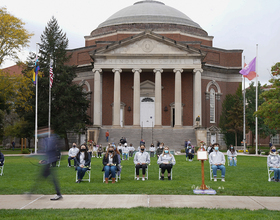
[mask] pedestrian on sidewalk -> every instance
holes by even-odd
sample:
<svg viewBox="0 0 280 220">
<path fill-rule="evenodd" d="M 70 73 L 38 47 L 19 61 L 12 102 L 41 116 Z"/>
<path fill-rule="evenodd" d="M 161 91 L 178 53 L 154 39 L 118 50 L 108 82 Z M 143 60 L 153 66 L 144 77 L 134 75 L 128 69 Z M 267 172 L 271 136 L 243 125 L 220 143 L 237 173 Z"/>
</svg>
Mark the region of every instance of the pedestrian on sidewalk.
<svg viewBox="0 0 280 220">
<path fill-rule="evenodd" d="M 57 135 L 53 134 L 52 130 L 49 138 L 49 133 L 48 128 L 46 129 L 42 129 L 38 131 L 39 142 L 38 144 L 41 153 L 45 153 L 43 155 L 43 159 L 39 161 L 39 165 L 40 163 L 42 165 L 42 169 L 37 182 L 36 181 L 34 185 L 32 188 L 30 193 L 36 191 L 37 187 L 41 185 L 39 182 L 42 178 L 42 177 L 45 179 L 50 176 L 55 188 L 56 192 L 56 196 L 50 199 L 53 200 L 58 200 L 62 198 L 61 192 L 60 191 L 59 182 L 57 178 L 56 171 L 57 168 L 51 166 L 52 163 L 57 161 L 57 155 L 56 146 L 61 147 L 61 141 Z"/>
</svg>

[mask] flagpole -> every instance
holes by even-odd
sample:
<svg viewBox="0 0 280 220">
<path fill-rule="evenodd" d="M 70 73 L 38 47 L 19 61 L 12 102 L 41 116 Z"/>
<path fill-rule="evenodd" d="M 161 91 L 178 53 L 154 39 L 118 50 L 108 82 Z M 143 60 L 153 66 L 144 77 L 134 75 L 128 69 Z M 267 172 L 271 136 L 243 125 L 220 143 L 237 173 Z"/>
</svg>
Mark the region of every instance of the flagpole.
<svg viewBox="0 0 280 220">
<path fill-rule="evenodd" d="M 48 136 L 50 139 L 50 133 L 51 127 L 50 129 L 51 119 L 51 87 L 50 76 L 50 72 L 49 74 L 49 113 L 48 117 L 49 115 L 48 120 L 48 125 L 49 131 Z M 50 56 L 50 58 L 50 69 L 51 67 L 51 63 L 52 61 Z"/>
<path fill-rule="evenodd" d="M 36 89 L 35 102 L 35 154 L 37 154 L 37 149 L 38 139 L 37 135 L 38 125 L 38 74 L 36 75 L 35 73 L 35 78 L 36 86 L 35 84 Z M 38 51 L 37 53 L 38 49 L 38 43 L 36 43 L 36 58 L 37 60 Z"/>
<path fill-rule="evenodd" d="M 256 112 L 258 109 L 258 44 L 256 44 Z M 256 155 L 258 155 L 258 118 L 256 114 L 256 124 L 255 131 L 256 135 L 255 133 L 256 139 Z"/>
<path fill-rule="evenodd" d="M 244 151 L 243 151 L 245 154 L 246 150 L 246 111 L 245 107 L 246 103 L 246 97 L 245 93 L 246 95 L 245 84 L 245 78 L 242 74 L 241 76 L 243 77 L 243 141 Z M 244 58 L 244 62 L 243 67 L 245 64 L 245 55 Z"/>
</svg>

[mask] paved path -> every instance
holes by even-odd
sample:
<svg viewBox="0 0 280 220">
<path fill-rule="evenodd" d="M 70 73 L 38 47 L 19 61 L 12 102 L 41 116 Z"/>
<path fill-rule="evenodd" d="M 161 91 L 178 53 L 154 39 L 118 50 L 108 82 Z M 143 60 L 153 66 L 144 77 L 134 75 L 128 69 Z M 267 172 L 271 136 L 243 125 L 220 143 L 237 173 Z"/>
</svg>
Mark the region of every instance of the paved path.
<svg viewBox="0 0 280 220">
<path fill-rule="evenodd" d="M 35 194 L 28 197 L 25 195 L 0 195 L 0 209 L 61 209 L 84 208 L 130 208 L 142 206 L 143 207 L 166 207 L 181 208 L 185 207 L 196 208 L 218 208 L 235 209 L 233 208 L 256 210 L 261 209 L 276 210 L 280 211 L 280 197 L 268 197 L 246 196 L 224 196 L 202 195 L 141 195 L 137 194 L 133 195 L 132 194 L 126 195 L 127 194 L 119 195 L 63 195 L 63 199 L 56 201 L 50 201 L 51 195 L 35 195 Z"/>
</svg>

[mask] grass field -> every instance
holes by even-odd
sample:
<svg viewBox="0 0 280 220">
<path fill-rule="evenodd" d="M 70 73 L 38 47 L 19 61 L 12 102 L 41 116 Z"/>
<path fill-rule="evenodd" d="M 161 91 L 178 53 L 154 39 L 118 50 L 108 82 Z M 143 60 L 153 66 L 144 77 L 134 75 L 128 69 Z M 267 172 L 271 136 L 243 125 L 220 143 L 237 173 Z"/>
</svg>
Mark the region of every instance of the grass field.
<svg viewBox="0 0 280 220">
<path fill-rule="evenodd" d="M 137 207 L 139 208 L 123 209 L 66 209 L 62 210 L 58 209 L 48 210 L 0 210 L 1 219 L 38 219 L 39 217 L 45 220 L 52 219 L 114 219 L 118 220 L 129 219 L 143 219 L 147 220 L 168 219 L 198 219 L 202 220 L 207 219 L 215 219 L 213 220 L 225 219 L 229 220 L 234 219 L 252 219 L 256 220 L 271 219 L 275 219 L 279 218 L 280 212 L 275 211 L 263 210 L 256 210 L 256 211 L 236 209 L 208 209 L 202 208 L 198 209 L 192 208 L 149 208 Z"/>
<path fill-rule="evenodd" d="M 185 156 L 175 156 L 176 160 L 176 164 L 173 169 L 173 181 L 162 181 L 158 180 L 158 166 L 156 163 L 156 158 L 151 158 L 151 164 L 149 167 L 149 180 L 144 182 L 134 180 L 134 167 L 133 160 L 122 161 L 123 169 L 121 179 L 117 184 L 104 184 L 102 181 L 103 172 L 102 171 L 102 159 L 92 158 L 91 182 L 83 182 L 79 184 L 75 183 L 75 171 L 73 167 L 67 167 L 67 156 L 63 156 L 61 162 L 61 166 L 52 169 L 56 170 L 58 175 L 62 194 L 165 194 L 192 195 L 193 191 L 192 187 L 201 186 L 201 162 L 195 158 L 193 162 L 186 162 Z M 238 156 L 238 163 L 237 167 L 230 167 L 226 166 L 226 182 L 222 183 L 221 181 L 215 182 L 209 180 L 209 163 L 205 161 L 205 184 L 213 189 L 217 191 L 217 195 L 261 196 L 280 196 L 280 183 L 267 181 L 266 157 L 260 157 Z M 30 157 L 12 156 L 5 158 L 5 164 L 4 175 L 0 177 L 0 194 L 21 194 L 30 190 L 36 183 L 39 187 L 36 193 L 41 194 L 55 194 L 53 185 L 48 181 L 35 182 L 41 167 L 39 166 L 37 157 Z M 218 177 L 221 172 L 218 171 Z"/>
</svg>

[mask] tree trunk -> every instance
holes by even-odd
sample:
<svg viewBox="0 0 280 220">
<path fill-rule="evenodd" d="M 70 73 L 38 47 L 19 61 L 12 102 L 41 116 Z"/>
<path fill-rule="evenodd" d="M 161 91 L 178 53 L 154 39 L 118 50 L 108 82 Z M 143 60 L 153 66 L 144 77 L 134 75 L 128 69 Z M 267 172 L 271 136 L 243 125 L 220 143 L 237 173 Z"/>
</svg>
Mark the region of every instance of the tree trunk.
<svg viewBox="0 0 280 220">
<path fill-rule="evenodd" d="M 235 146 L 237 146 L 237 132 L 235 132 Z"/>
<path fill-rule="evenodd" d="M 67 135 L 67 132 L 65 135 L 65 146 L 66 150 L 69 150 L 69 143 Z"/>
</svg>

